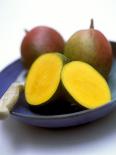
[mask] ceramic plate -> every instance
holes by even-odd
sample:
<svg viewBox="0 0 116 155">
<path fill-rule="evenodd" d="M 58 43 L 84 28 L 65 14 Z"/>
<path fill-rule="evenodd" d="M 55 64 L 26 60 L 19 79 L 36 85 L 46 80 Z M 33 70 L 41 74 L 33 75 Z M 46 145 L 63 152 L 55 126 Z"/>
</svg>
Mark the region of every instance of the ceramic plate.
<svg viewBox="0 0 116 155">
<path fill-rule="evenodd" d="M 110 75 L 109 74 L 108 82 L 111 89 L 112 95 L 112 101 L 109 103 L 103 106 L 93 110 L 82 110 L 78 109 L 65 101 L 56 101 L 55 106 L 53 107 L 48 107 L 45 109 L 39 109 L 41 110 L 36 113 L 32 112 L 27 105 L 26 101 L 25 100 L 23 92 L 20 96 L 18 101 L 16 105 L 11 112 L 11 115 L 15 118 L 24 122 L 31 125 L 42 127 L 56 128 L 65 127 L 75 126 L 91 122 L 102 117 L 106 115 L 113 110 L 116 106 L 116 59 L 114 55 L 113 63 Z M 0 71 L 0 97 L 2 96 L 7 89 L 11 84 L 13 82 L 14 82 L 20 73 L 20 72 L 24 70 L 20 58 L 5 68 L 1 73 Z M 115 56 L 116 47 L 116 43 L 113 42 L 112 45 L 114 54 Z"/>
</svg>

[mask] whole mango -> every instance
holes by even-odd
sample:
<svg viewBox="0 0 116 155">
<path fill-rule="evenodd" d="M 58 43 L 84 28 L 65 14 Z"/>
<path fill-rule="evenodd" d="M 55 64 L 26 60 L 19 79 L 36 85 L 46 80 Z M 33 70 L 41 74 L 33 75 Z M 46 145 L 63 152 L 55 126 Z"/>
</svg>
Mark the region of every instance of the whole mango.
<svg viewBox="0 0 116 155">
<path fill-rule="evenodd" d="M 36 58 L 42 54 L 50 52 L 62 52 L 64 48 L 64 43 L 65 43 L 63 38 L 57 31 L 52 28 L 45 26 L 37 26 L 39 27 L 34 27 L 32 30 L 28 31 L 26 31 L 26 34 L 23 39 L 21 45 L 21 58 L 23 63 L 26 68 L 29 68 L 33 62 L 34 62 Z"/>
<path fill-rule="evenodd" d="M 90 64 L 91 65 L 96 69 L 106 78 L 107 78 L 111 68 L 112 62 L 112 50 L 111 46 L 109 42 L 103 34 L 99 31 L 95 29 L 94 28 L 93 24 L 93 20 L 91 20 L 91 24 L 89 29 L 83 30 L 78 31 L 71 36 L 67 42 L 65 46 L 64 53 L 64 55 L 71 59 L 72 60 L 76 60 L 83 61 Z"/>
</svg>

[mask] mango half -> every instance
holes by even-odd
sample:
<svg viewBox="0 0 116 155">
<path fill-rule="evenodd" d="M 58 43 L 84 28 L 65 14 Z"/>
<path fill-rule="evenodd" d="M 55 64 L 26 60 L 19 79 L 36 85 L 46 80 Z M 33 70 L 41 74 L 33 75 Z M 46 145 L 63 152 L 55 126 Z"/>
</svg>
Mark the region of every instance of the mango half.
<svg viewBox="0 0 116 155">
<path fill-rule="evenodd" d="M 67 93 L 65 93 L 67 98 L 74 103 L 74 104 L 79 105 L 85 108 L 92 109 L 102 106 L 106 104 L 110 101 L 111 101 L 111 93 L 108 85 L 106 81 L 102 75 L 91 66 L 89 64 L 79 61 L 72 61 L 64 66 L 62 71 L 61 78 L 63 86 Z"/>
<path fill-rule="evenodd" d="M 60 81 L 61 73 L 63 66 L 67 61 L 68 59 L 64 56 L 62 54 L 56 53 L 47 53 L 49 54 L 44 54 L 39 57 L 32 65 L 27 76 L 25 87 L 25 96 L 26 100 L 30 106 L 38 106 L 46 104 L 44 103 L 48 103 L 52 100 L 55 99 L 60 95 L 59 90 Z"/>
</svg>

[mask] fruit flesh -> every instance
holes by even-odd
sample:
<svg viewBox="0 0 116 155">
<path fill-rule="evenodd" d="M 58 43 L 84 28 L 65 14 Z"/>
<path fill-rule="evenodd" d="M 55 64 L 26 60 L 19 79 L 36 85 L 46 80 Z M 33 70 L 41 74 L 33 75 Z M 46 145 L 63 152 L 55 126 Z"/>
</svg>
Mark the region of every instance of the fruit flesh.
<svg viewBox="0 0 116 155">
<path fill-rule="evenodd" d="M 39 57 L 33 64 L 30 70 L 26 80 L 25 93 L 26 98 L 27 102 L 31 105 L 38 105 L 42 104 L 46 102 L 53 96 L 57 89 L 60 82 L 60 76 L 63 64 L 62 60 L 61 59 L 57 54 L 53 54 L 49 53 L 50 54 L 45 54 Z"/>
<path fill-rule="evenodd" d="M 76 102 L 78 104 L 79 104 L 84 107 L 91 109 L 93 109 L 103 105 L 107 103 L 111 100 L 111 95 L 110 90 L 107 83 L 103 77 L 92 67 L 88 64 L 80 61 L 73 61 L 65 65 L 62 71 L 61 79 L 64 86 L 67 91 L 72 97 Z"/>
</svg>

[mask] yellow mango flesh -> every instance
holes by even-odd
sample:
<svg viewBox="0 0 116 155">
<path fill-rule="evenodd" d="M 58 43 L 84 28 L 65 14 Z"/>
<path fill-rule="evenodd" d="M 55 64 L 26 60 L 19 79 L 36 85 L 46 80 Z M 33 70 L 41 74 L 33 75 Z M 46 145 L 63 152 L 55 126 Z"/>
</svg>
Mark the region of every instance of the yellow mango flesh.
<svg viewBox="0 0 116 155">
<path fill-rule="evenodd" d="M 28 74 L 26 81 L 25 90 L 25 94 L 27 102 L 31 105 L 39 105 L 46 102 L 47 101 L 53 96 L 57 89 L 60 82 L 60 76 L 63 64 L 63 63 L 60 57 L 56 54 L 48 53 L 50 54 L 45 54 L 39 57 L 33 64 Z"/>
<path fill-rule="evenodd" d="M 110 100 L 111 102 L 111 95 L 109 87 L 105 79 L 92 67 L 88 64 L 80 61 L 73 61 L 65 65 L 62 71 L 62 76 L 61 74 L 62 81 L 64 86 L 68 92 L 73 98 L 78 103 L 84 107 L 91 109 L 93 109 L 108 103 Z"/>
</svg>

